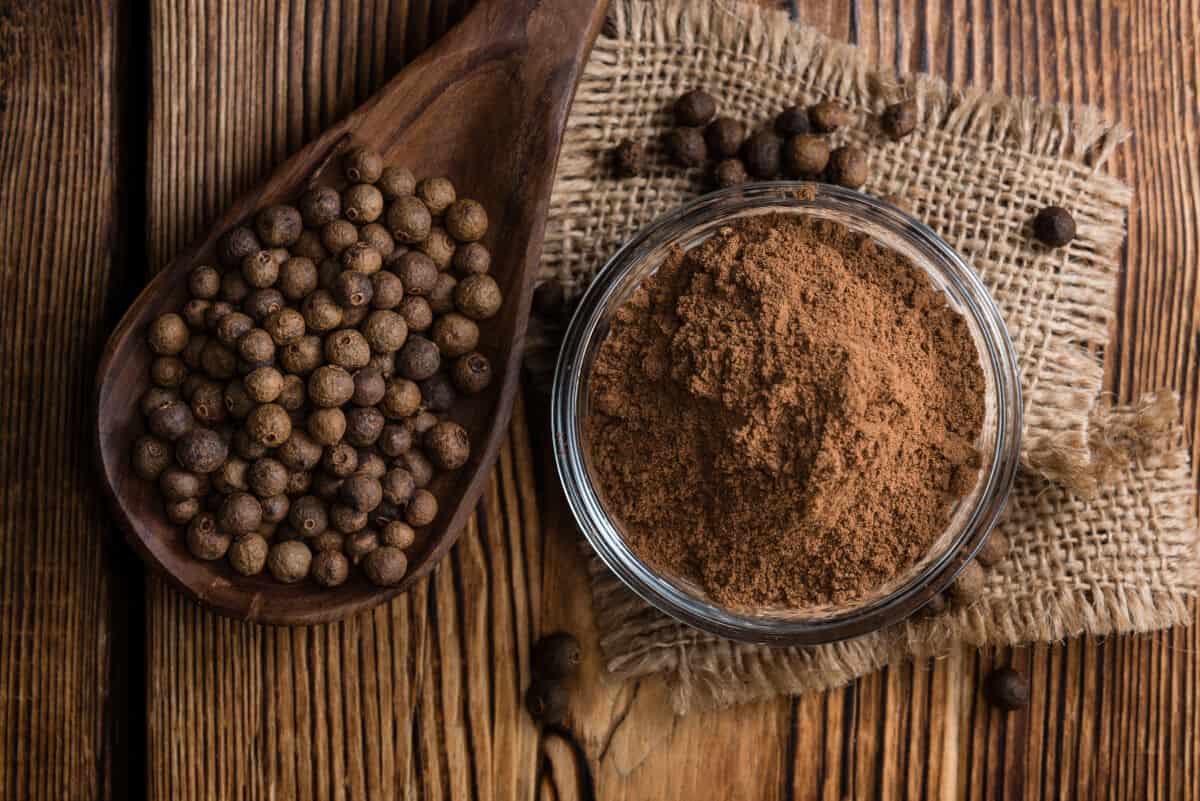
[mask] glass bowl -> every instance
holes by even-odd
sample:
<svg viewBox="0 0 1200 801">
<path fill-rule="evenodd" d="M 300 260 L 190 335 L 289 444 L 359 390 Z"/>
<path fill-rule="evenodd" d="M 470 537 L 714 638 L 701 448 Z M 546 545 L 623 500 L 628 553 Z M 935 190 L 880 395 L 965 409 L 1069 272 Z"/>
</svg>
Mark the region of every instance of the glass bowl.
<svg viewBox="0 0 1200 801">
<path fill-rule="evenodd" d="M 626 243 L 601 270 L 582 299 L 567 330 L 556 367 L 551 410 L 556 465 L 569 505 L 580 528 L 601 559 L 628 587 L 647 602 L 684 623 L 726 638 L 773 645 L 814 645 L 866 634 L 903 620 L 948 586 L 985 540 L 1003 510 L 1017 470 L 1022 414 L 1019 375 L 1014 350 L 1000 313 L 979 278 L 953 249 L 923 223 L 872 196 L 827 185 L 796 182 L 771 182 L 730 188 L 709 194 L 655 221 Z M 591 366 L 614 313 L 643 279 L 655 272 L 674 247 L 692 248 L 735 219 L 769 213 L 804 215 L 835 221 L 903 254 L 926 272 L 950 305 L 964 316 L 976 345 L 986 382 L 986 414 L 978 444 L 982 464 L 974 490 L 955 504 L 948 525 L 923 558 L 885 584 L 845 604 L 802 608 L 730 608 L 716 604 L 697 583 L 684 576 L 669 574 L 644 561 L 627 545 L 619 522 L 607 513 L 585 441 Z"/>
</svg>

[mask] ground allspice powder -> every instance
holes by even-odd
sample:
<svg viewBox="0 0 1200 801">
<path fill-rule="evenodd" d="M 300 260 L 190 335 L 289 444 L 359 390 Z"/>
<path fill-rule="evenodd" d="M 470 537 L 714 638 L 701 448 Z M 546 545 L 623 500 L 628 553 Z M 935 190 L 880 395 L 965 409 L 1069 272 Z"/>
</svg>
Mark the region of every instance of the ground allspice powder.
<svg viewBox="0 0 1200 801">
<path fill-rule="evenodd" d="M 943 530 L 955 500 L 971 489 L 980 471 L 976 445 L 984 416 L 984 377 L 967 324 L 920 271 L 899 254 L 838 224 L 802 216 L 766 215 L 730 224 L 690 251 L 676 250 L 617 312 L 592 368 L 587 439 L 606 505 L 624 525 L 632 547 L 649 563 L 699 582 L 717 602 L 732 606 L 763 605 L 811 606 L 849 601 L 886 582 L 921 557 Z"/>
</svg>

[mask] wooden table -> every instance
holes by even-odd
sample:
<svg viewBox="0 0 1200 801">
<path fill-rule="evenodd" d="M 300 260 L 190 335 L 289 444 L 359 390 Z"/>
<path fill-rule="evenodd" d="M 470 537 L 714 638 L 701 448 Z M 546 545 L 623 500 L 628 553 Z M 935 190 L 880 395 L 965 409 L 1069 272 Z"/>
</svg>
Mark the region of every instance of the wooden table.
<svg viewBox="0 0 1200 801">
<path fill-rule="evenodd" d="M 544 455 L 542 399 L 527 392 L 475 520 L 434 578 L 407 598 L 340 624 L 291 631 L 238 624 L 207 614 L 148 576 L 119 538 L 93 481 L 88 415 L 93 365 L 107 332 L 145 279 L 216 216 L 225 203 L 369 93 L 458 17 L 464 4 L 415 0 L 61 0 L 0 2 L 0 508 L 0 799 L 509 799 L 1188 798 L 1200 796 L 1197 629 L 1024 648 L 989 656 L 964 651 L 940 662 L 895 666 L 838 691 L 674 719 L 656 680 L 616 686 L 601 679 L 580 558 Z M 1196 432 L 1198 275 L 1197 2 L 1165 2 L 814 0 L 803 4 L 802 21 L 862 45 L 882 62 L 1041 98 L 1095 104 L 1136 132 L 1109 168 L 1136 186 L 1114 343 L 1108 350 L 1109 386 L 1121 400 L 1165 385 L 1183 393 L 1188 433 Z M 540 734 L 519 709 L 532 636 L 560 626 L 582 634 L 589 656 L 566 730 Z M 981 703 L 978 680 L 994 661 L 1011 659 L 1033 679 L 1030 708 L 1004 717 Z"/>
</svg>

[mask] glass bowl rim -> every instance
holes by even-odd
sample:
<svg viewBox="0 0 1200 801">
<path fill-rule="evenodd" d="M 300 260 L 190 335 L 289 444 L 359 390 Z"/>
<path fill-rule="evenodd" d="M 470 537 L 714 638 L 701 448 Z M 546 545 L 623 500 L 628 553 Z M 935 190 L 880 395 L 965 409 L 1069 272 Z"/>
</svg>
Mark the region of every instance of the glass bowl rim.
<svg viewBox="0 0 1200 801">
<path fill-rule="evenodd" d="M 706 194 L 652 221 L 622 245 L 601 268 L 583 295 L 564 336 L 555 368 L 551 401 L 551 438 L 557 472 L 575 521 L 600 559 L 626 586 L 650 605 L 686 624 L 727 639 L 780 646 L 823 644 L 869 633 L 905 619 L 948 586 L 981 547 L 1003 512 L 1018 469 L 1022 421 L 1021 385 L 1014 346 L 999 310 L 978 275 L 955 250 L 920 220 L 871 195 L 830 185 L 797 181 L 771 181 L 736 186 Z M 980 329 L 988 352 L 979 355 L 994 376 L 997 430 L 990 468 L 975 506 L 960 533 L 943 554 L 895 591 L 866 605 L 818 621 L 746 616 L 704 601 L 678 588 L 632 551 L 605 511 L 584 460 L 579 410 L 584 379 L 582 365 L 610 299 L 626 273 L 637 268 L 643 260 L 701 225 L 739 218 L 758 209 L 802 213 L 804 208 L 832 209 L 887 230 L 927 256 L 920 268 L 941 274 L 954 289 L 958 300 Z"/>
</svg>

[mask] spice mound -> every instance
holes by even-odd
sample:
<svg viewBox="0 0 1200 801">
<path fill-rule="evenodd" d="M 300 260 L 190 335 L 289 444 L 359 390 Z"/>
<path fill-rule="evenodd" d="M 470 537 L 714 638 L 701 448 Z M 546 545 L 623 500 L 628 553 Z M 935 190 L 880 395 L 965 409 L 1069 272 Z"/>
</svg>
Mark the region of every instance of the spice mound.
<svg viewBox="0 0 1200 801">
<path fill-rule="evenodd" d="M 693 579 L 722 605 L 803 607 L 847 602 L 868 593 L 919 560 L 943 531 L 955 502 L 972 489 L 980 472 L 976 446 L 985 413 L 983 372 L 965 320 L 904 256 L 836 223 L 803 216 L 767 215 L 730 224 L 690 251 L 676 250 L 616 313 L 591 370 L 586 438 L 606 508 L 622 523 L 633 551 L 657 568 Z"/>
</svg>

